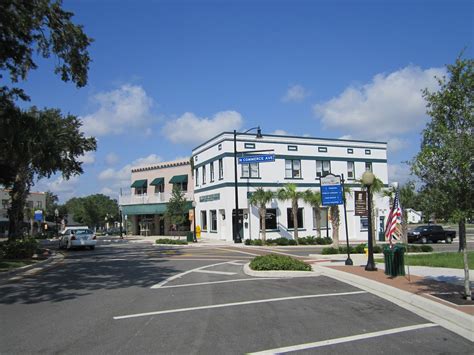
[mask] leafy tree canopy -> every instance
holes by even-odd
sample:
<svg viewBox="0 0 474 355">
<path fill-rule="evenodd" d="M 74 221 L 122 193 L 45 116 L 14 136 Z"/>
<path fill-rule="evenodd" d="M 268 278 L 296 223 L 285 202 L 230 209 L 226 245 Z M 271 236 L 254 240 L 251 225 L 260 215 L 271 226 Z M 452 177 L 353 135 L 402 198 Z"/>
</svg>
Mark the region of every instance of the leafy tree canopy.
<svg viewBox="0 0 474 355">
<path fill-rule="evenodd" d="M 167 205 L 167 210 L 165 214 L 172 224 L 176 224 L 178 228 L 183 225 L 184 225 L 187 220 L 187 216 L 188 210 L 187 202 L 182 191 L 177 184 L 173 184 L 172 194 L 169 201 Z"/>
<path fill-rule="evenodd" d="M 12 84 L 26 79 L 29 71 L 37 68 L 34 56 L 38 55 L 48 59 L 53 53 L 56 57 L 54 73 L 59 74 L 63 81 L 73 81 L 78 88 L 86 85 L 90 59 L 87 49 L 92 41 L 83 31 L 83 27 L 72 22 L 73 13 L 66 11 L 62 8 L 62 0 L 1 0 L 0 5 L 0 79 L 4 78 L 1 72 L 7 72 Z M 15 96 L 20 96 L 23 100 L 28 98 L 21 89 L 4 86 L 0 88 L 0 99 L 11 99 Z"/>
<path fill-rule="evenodd" d="M 88 226 L 92 228 L 105 225 L 107 216 L 108 223 L 119 220 L 119 211 L 117 201 L 103 194 L 95 194 L 84 197 L 71 199 L 66 202 L 66 206 L 68 213 L 73 215 L 75 221 Z"/>
</svg>

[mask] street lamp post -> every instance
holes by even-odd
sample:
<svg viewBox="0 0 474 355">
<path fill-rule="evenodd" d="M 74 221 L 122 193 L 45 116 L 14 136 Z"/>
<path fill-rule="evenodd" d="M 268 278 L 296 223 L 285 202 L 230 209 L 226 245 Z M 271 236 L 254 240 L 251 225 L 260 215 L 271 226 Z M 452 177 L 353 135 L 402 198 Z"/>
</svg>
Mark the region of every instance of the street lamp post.
<svg viewBox="0 0 474 355">
<path fill-rule="evenodd" d="M 193 242 L 197 242 L 196 229 L 196 201 L 193 200 L 192 202 L 193 214 Z"/>
<path fill-rule="evenodd" d="M 247 133 L 252 130 L 256 129 L 257 133 L 256 138 L 262 138 L 261 130 L 259 126 L 248 129 L 245 132 L 239 133 L 234 129 L 234 182 L 235 204 L 235 221 L 234 225 L 233 238 L 235 243 L 242 243 L 242 237 L 240 234 L 240 215 L 239 211 L 238 190 L 238 184 L 237 161 L 237 134 L 243 134 Z"/>
<path fill-rule="evenodd" d="M 59 234 L 58 226 L 59 210 L 56 208 L 54 212 L 55 217 L 56 229 L 56 234 Z"/>
<path fill-rule="evenodd" d="M 365 268 L 366 271 L 376 271 L 377 269 L 375 265 L 373 253 L 372 222 L 372 198 L 371 187 L 373 183 L 375 178 L 374 174 L 370 171 L 365 171 L 362 176 L 362 183 L 366 186 L 367 190 L 368 200 L 368 259 L 367 264 Z"/>
<path fill-rule="evenodd" d="M 122 213 L 122 209 L 120 205 L 119 210 L 119 216 L 120 222 L 119 226 L 120 232 L 120 238 L 123 239 L 123 231 L 122 224 L 123 220 Z"/>
<path fill-rule="evenodd" d="M 344 174 L 342 174 L 342 179 L 343 197 L 343 201 L 345 224 L 346 241 L 347 253 L 347 258 L 345 262 L 345 265 L 353 265 L 353 261 L 350 257 L 350 248 L 348 234 L 347 214 L 346 205 L 345 192 L 345 185 Z"/>
</svg>

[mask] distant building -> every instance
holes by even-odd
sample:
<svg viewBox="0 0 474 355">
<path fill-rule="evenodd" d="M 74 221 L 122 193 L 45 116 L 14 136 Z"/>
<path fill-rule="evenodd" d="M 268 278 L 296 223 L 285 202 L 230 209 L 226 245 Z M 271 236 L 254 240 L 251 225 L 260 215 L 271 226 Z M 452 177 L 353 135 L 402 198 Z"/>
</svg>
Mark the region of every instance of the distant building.
<svg viewBox="0 0 474 355">
<path fill-rule="evenodd" d="M 24 220 L 25 224 L 25 228 L 29 228 L 30 221 L 33 217 L 34 210 L 40 210 L 44 211 L 46 207 L 46 194 L 43 192 L 30 192 L 27 198 L 25 209 L 30 210 L 29 215 L 25 212 Z M 11 203 L 10 195 L 10 190 L 0 189 L 0 199 L 1 203 L 0 208 L 0 236 L 8 234 L 8 225 L 9 221 L 8 216 L 8 209 Z"/>
<path fill-rule="evenodd" d="M 422 221 L 422 213 L 421 211 L 417 211 L 410 208 L 408 208 L 406 209 L 407 215 L 407 223 L 421 223 Z"/>
<path fill-rule="evenodd" d="M 181 231 L 176 231 L 174 227 L 165 216 L 167 205 L 172 194 L 173 186 L 178 186 L 184 194 L 184 198 L 188 201 L 188 209 L 192 209 L 193 189 L 191 167 L 189 159 L 186 159 L 132 168 L 131 189 L 129 193 L 125 193 L 119 196 L 119 204 L 122 209 L 122 214 L 126 221 L 125 223 L 131 226 L 131 230 L 126 231 L 136 235 L 158 235 L 183 234 L 190 229 L 189 223 L 183 227 Z"/>
</svg>

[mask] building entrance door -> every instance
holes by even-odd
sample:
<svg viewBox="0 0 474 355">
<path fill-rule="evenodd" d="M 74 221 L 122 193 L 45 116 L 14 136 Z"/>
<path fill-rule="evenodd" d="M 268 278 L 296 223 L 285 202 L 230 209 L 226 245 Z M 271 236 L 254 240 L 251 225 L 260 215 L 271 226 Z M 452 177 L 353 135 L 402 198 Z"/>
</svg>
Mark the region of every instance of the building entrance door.
<svg viewBox="0 0 474 355">
<path fill-rule="evenodd" d="M 385 216 L 380 216 L 379 219 L 379 241 L 385 241 Z"/>
<path fill-rule="evenodd" d="M 240 239 L 243 240 L 244 238 L 243 219 L 243 209 L 239 209 L 239 222 L 238 227 L 239 225 L 239 231 Z M 233 240 L 235 241 L 237 236 L 234 234 L 236 234 L 235 231 L 236 230 L 235 226 L 237 222 L 236 213 L 234 208 L 233 213 L 232 219 L 233 221 L 232 225 L 233 231 L 232 229 Z"/>
<path fill-rule="evenodd" d="M 159 225 L 159 235 L 164 235 L 165 233 L 165 225 L 163 216 L 160 216 Z"/>
</svg>

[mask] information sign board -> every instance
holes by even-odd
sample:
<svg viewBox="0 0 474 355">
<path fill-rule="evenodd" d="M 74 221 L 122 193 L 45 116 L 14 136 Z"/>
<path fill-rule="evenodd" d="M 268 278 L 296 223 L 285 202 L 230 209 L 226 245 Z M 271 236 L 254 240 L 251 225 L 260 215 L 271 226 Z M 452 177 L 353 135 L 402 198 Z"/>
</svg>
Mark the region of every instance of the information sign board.
<svg viewBox="0 0 474 355">
<path fill-rule="evenodd" d="M 355 215 L 358 216 L 368 216 L 367 199 L 367 195 L 366 191 L 355 191 L 354 199 L 355 203 Z"/>
<path fill-rule="evenodd" d="M 321 188 L 322 204 L 323 206 L 338 205 L 343 204 L 343 191 L 341 183 L 340 177 L 331 174 L 321 178 Z"/>
</svg>

